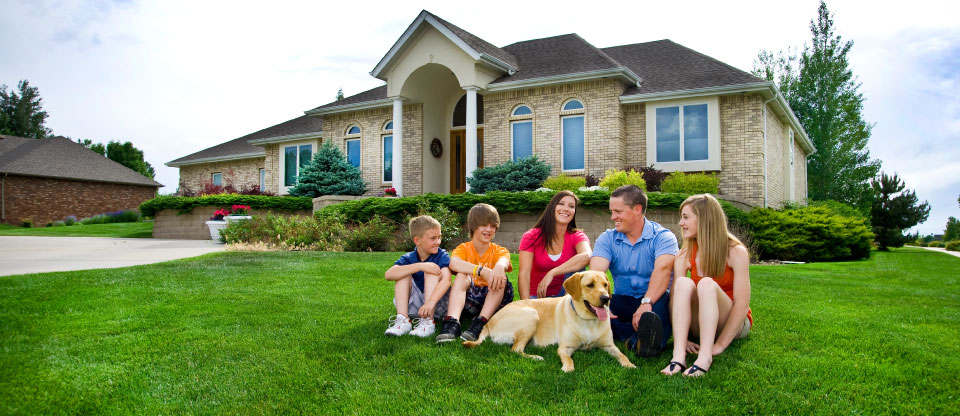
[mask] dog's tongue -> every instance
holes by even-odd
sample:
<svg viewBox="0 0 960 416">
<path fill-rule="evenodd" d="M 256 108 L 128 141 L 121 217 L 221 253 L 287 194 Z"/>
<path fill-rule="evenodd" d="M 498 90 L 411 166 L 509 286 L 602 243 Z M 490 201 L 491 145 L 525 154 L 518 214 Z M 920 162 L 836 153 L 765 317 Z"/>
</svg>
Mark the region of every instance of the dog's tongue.
<svg viewBox="0 0 960 416">
<path fill-rule="evenodd" d="M 596 308 L 598 307 L 593 307 L 593 309 L 597 316 L 600 321 L 604 321 L 608 319 L 608 313 L 606 307 Z"/>
</svg>

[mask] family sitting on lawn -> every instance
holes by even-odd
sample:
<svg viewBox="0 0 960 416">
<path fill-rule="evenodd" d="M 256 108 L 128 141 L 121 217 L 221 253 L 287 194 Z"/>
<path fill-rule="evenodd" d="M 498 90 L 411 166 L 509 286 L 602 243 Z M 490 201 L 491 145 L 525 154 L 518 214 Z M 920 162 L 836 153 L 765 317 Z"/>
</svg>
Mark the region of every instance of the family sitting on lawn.
<svg viewBox="0 0 960 416">
<path fill-rule="evenodd" d="M 563 191 L 556 193 L 533 228 L 523 235 L 520 246 L 518 286 L 521 300 L 562 296 L 564 279 L 588 266 L 593 271 L 611 271 L 615 291 L 610 299 L 611 323 L 614 338 L 642 357 L 656 357 L 666 348 L 668 337 L 674 335 L 673 359 L 661 372 L 667 375 L 701 376 L 709 370 L 714 356 L 723 352 L 733 340 L 747 336 L 753 323 L 750 311 L 749 255 L 742 243 L 727 230 L 727 219 L 718 201 L 708 194 L 690 196 L 681 206 L 682 250 L 672 232 L 645 217 L 648 198 L 640 188 L 629 184 L 613 191 L 608 204 L 615 227 L 599 235 L 592 251 L 588 237 L 576 227 L 575 219 L 579 201 L 573 192 Z M 408 333 L 425 338 L 435 333 L 435 320 L 442 323 L 435 342 L 442 343 L 459 338 L 474 342 L 492 316 L 514 299 L 513 287 L 505 274 L 513 269 L 508 250 L 492 242 L 501 223 L 495 207 L 480 203 L 471 208 L 466 221 L 471 241 L 461 244 L 449 254 L 440 247 L 441 223 L 426 215 L 413 218 L 408 225 L 416 249 L 400 257 L 384 276 L 395 283 L 395 314 L 385 335 L 400 336 Z M 461 333 L 461 313 L 473 318 L 470 327 Z M 689 370 L 686 366 L 686 353 L 698 354 Z M 699 344 L 689 340 L 690 336 L 698 337 Z"/>
</svg>

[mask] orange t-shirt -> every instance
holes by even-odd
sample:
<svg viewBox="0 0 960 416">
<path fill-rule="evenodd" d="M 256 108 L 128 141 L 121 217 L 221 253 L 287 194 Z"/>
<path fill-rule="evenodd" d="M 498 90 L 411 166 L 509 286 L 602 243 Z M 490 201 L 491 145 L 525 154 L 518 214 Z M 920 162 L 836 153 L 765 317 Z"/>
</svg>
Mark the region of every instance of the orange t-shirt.
<svg viewBox="0 0 960 416">
<path fill-rule="evenodd" d="M 451 257 L 456 257 L 473 264 L 480 265 L 486 268 L 493 268 L 501 258 L 506 258 L 508 262 L 506 272 L 512 271 L 512 263 L 510 263 L 510 252 L 505 248 L 496 244 L 492 243 L 481 257 L 472 242 L 466 242 L 456 247 L 451 253 Z M 486 279 L 480 276 L 474 276 L 474 285 L 480 287 L 488 286 Z"/>
<path fill-rule="evenodd" d="M 733 299 L 734 272 L 728 264 L 722 277 L 713 278 L 721 289 L 732 301 Z M 691 272 L 691 277 L 695 283 L 699 283 L 701 279 L 697 272 L 696 259 L 698 246 L 692 243 L 689 255 L 689 260 Z M 747 319 L 749 319 L 751 327 L 753 326 L 752 310 L 748 307 Z"/>
</svg>

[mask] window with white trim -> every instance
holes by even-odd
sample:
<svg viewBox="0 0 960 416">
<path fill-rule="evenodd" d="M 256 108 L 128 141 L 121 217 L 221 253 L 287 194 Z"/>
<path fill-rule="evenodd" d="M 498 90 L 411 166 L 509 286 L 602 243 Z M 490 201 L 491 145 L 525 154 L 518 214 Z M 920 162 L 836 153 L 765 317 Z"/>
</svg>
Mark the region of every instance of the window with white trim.
<svg viewBox="0 0 960 416">
<path fill-rule="evenodd" d="M 211 179 L 212 184 L 216 186 L 222 186 L 222 173 L 213 173 Z"/>
<path fill-rule="evenodd" d="M 361 130 L 357 125 L 352 125 L 346 129 L 344 147 L 344 152 L 348 162 L 354 166 L 359 168 L 361 164 Z"/>
<path fill-rule="evenodd" d="M 283 170 L 283 186 L 288 187 L 296 185 L 299 174 L 303 167 L 309 164 L 312 158 L 313 148 L 313 144 L 294 144 L 282 146 L 281 154 Z"/>
<path fill-rule="evenodd" d="M 384 127 L 384 131 L 381 136 L 382 162 L 383 171 L 382 172 L 382 183 L 392 183 L 393 151 L 393 136 L 392 132 L 393 126 L 392 121 L 388 121 Z"/>
<path fill-rule="evenodd" d="M 266 183 L 265 178 L 266 180 L 266 172 L 265 168 L 260 168 L 259 171 L 259 189 L 262 193 L 266 190 Z"/>
<path fill-rule="evenodd" d="M 710 97 L 646 103 L 647 135 L 647 164 L 666 171 L 689 171 L 720 170 L 720 151 L 719 106 L 717 97 Z"/>
<path fill-rule="evenodd" d="M 533 155 L 533 112 L 527 105 L 519 105 L 514 110 L 510 118 L 511 122 L 511 152 L 513 161 Z"/>
<path fill-rule="evenodd" d="M 585 165 L 584 161 L 585 159 L 584 146 L 585 142 L 584 115 L 584 106 L 580 100 L 572 99 L 562 105 L 561 116 L 561 159 L 562 171 L 583 171 Z"/>
</svg>

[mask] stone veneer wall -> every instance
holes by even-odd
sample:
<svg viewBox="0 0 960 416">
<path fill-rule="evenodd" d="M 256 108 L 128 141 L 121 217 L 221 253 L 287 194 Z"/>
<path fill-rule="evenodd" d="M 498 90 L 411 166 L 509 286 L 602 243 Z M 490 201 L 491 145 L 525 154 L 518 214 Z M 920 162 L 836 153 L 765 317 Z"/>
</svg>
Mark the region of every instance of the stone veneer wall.
<svg viewBox="0 0 960 416">
<path fill-rule="evenodd" d="M 49 223 L 62 220 L 71 215 L 81 219 L 108 212 L 137 209 L 141 203 L 154 197 L 157 193 L 158 187 L 49 178 L 10 175 L 3 177 L 2 222 L 19 225 L 23 219 L 30 218 L 35 226 L 43 226 Z"/>
<path fill-rule="evenodd" d="M 239 190 L 244 186 L 259 186 L 259 169 L 265 168 L 265 157 L 254 158 L 180 166 L 180 188 L 185 187 L 196 192 L 206 184 L 212 183 L 212 173 L 222 173 L 222 182 L 224 186 L 230 184 Z M 271 170 L 267 168 L 267 189 L 269 189 L 269 174 Z"/>
<path fill-rule="evenodd" d="M 382 152 L 382 137 L 385 133 L 382 127 L 393 118 L 393 108 L 390 106 L 324 116 L 324 140 L 330 141 L 345 153 L 345 143 L 346 129 L 353 124 L 361 128 L 361 168 L 364 179 L 368 184 L 366 195 L 375 195 L 393 185 L 382 182 L 383 157 Z M 423 193 L 422 167 L 423 163 L 423 125 L 423 115 L 422 104 L 403 105 L 403 154 L 404 196 L 414 196 Z"/>
<path fill-rule="evenodd" d="M 520 241 L 524 233 L 534 226 L 540 214 L 503 213 L 501 217 L 501 224 L 493 242 L 505 247 L 514 254 L 519 250 Z M 613 223 L 610 219 L 609 211 L 581 207 L 578 211 L 576 217 L 577 226 L 589 237 L 591 248 L 595 244 L 597 237 L 606 230 L 613 228 Z M 675 210 L 650 209 L 646 214 L 647 218 L 671 230 L 675 235 L 679 237 L 679 213 Z"/>
<path fill-rule="evenodd" d="M 522 104 L 528 106 L 533 112 L 533 150 L 543 161 L 552 166 L 551 175 L 561 174 L 561 116 L 578 112 L 562 112 L 561 107 L 568 99 L 575 98 L 584 104 L 585 174 L 602 175 L 605 170 L 612 167 L 621 168 L 625 160 L 625 135 L 619 97 L 624 90 L 623 84 L 617 80 L 603 79 L 599 80 L 543 87 L 488 93 L 484 95 L 484 162 L 486 166 L 493 166 L 511 160 L 511 113 L 516 106 Z"/>
<path fill-rule="evenodd" d="M 763 137 L 762 112 L 763 98 L 757 94 L 738 94 L 720 97 L 721 144 L 721 170 L 719 176 L 720 193 L 738 198 L 754 206 L 763 206 Z"/>
<path fill-rule="evenodd" d="M 788 155 L 787 142 L 789 138 L 783 124 L 776 115 L 772 107 L 768 105 L 766 114 L 767 120 L 766 126 L 767 136 L 766 144 L 767 184 L 767 206 L 779 209 L 790 198 L 786 193 Z"/>
<path fill-rule="evenodd" d="M 209 220 L 215 210 L 223 207 L 209 206 L 211 207 L 195 207 L 190 213 L 178 215 L 176 210 L 166 209 L 159 211 L 155 216 L 153 232 L 153 238 L 168 239 L 189 239 L 200 240 L 211 239 L 208 227 L 205 223 Z M 251 209 L 251 215 L 260 215 L 270 211 L 276 215 L 301 215 L 305 216 L 312 215 L 311 211 L 275 211 L 256 209 Z"/>
<path fill-rule="evenodd" d="M 625 121 L 625 167 L 630 166 L 646 166 L 646 115 L 645 104 L 641 103 L 639 104 L 629 104 L 623 105 L 622 109 Z"/>
</svg>

